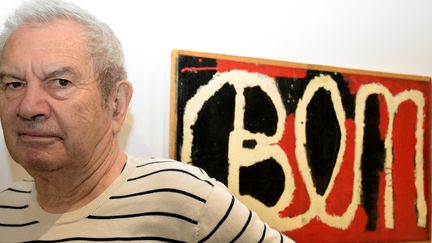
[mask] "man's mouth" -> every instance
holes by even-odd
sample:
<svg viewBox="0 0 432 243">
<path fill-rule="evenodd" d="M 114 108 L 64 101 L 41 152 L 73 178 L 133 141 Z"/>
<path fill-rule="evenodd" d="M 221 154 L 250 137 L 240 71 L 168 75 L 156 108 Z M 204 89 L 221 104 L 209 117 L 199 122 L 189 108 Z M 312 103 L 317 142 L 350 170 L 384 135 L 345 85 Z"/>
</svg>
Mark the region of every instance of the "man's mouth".
<svg viewBox="0 0 432 243">
<path fill-rule="evenodd" d="M 26 143 L 30 143 L 45 144 L 52 143 L 59 140 L 62 140 L 61 137 L 56 134 L 52 133 L 38 132 L 28 131 L 24 131 L 26 132 L 19 132 L 18 135 L 21 141 Z"/>
</svg>

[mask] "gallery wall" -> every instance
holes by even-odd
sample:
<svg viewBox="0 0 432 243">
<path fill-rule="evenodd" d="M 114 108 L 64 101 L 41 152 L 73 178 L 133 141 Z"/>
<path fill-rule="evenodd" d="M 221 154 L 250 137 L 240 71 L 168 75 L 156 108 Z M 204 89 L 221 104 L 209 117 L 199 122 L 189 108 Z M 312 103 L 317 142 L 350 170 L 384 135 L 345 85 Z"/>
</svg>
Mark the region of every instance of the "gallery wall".
<svg viewBox="0 0 432 243">
<path fill-rule="evenodd" d="M 343 0 L 317 1 L 231 1 L 227 0 L 215 1 L 190 0 L 176 1 L 101 0 L 97 1 L 73 0 L 78 4 L 109 24 L 118 35 L 123 44 L 130 80 L 134 86 L 134 96 L 120 138 L 122 147 L 131 155 L 146 157 L 167 157 L 169 149 L 169 115 L 171 51 L 175 49 L 181 49 L 279 60 L 387 72 L 427 76 L 432 77 L 432 12 L 432 0 L 380 0 L 347 1 Z M 11 160 L 2 138 L 0 141 L 0 191 L 13 181 L 27 176 L 25 172 Z M 3 23 L 6 17 L 21 1 L 11 0 L 2 0 L 0 4 L 0 22 Z"/>
</svg>

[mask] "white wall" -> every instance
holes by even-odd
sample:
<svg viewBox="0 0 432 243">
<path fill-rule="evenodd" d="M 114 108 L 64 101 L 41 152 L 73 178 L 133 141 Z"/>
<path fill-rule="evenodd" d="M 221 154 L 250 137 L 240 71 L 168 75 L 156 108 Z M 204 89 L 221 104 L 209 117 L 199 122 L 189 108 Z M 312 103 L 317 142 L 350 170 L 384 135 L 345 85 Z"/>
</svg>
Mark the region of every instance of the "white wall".
<svg viewBox="0 0 432 243">
<path fill-rule="evenodd" d="M 432 76 L 432 1 L 428 0 L 320 0 L 312 1 L 306 0 L 262 1 L 224 0 L 214 1 L 194 0 L 170 1 L 166 0 L 150 1 L 126 0 L 73 0 L 78 4 L 109 24 L 119 36 L 124 46 L 129 76 L 134 86 L 134 95 L 128 117 L 121 135 L 122 144 L 128 153 L 141 156 L 168 156 L 169 132 L 169 109 L 170 55 L 172 49 L 183 49 L 272 59 L 379 71 Z M 25 173 L 10 159 L 2 139 L 0 139 L 0 190 L 4 189 L 11 181 L 24 177 Z M 0 23 L 21 2 L 16 0 L 0 0 Z"/>
</svg>

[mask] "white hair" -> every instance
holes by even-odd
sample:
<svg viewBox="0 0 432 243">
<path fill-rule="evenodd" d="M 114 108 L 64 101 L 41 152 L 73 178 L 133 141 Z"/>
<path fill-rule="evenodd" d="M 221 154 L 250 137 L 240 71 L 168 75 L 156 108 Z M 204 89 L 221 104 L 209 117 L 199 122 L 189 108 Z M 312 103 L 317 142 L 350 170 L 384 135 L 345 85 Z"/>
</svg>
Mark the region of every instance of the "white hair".
<svg viewBox="0 0 432 243">
<path fill-rule="evenodd" d="M 21 26 L 34 23 L 41 24 L 49 23 L 59 19 L 68 19 L 76 21 L 84 27 L 85 35 L 87 42 L 87 54 L 94 66 L 95 72 L 101 87 L 103 97 L 105 102 L 112 88 L 117 81 L 127 79 L 127 74 L 125 69 L 123 51 L 120 42 L 110 27 L 85 10 L 72 3 L 61 0 L 34 0 L 25 2 L 8 17 L 0 34 L 0 58 L 5 44 L 10 35 Z"/>
</svg>

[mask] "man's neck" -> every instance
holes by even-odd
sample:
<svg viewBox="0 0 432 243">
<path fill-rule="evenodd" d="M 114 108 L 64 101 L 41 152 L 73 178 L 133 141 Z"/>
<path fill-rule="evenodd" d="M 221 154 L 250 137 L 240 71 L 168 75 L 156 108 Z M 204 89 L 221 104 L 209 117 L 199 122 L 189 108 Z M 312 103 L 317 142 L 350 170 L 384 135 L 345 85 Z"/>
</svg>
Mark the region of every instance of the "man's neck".
<svg viewBox="0 0 432 243">
<path fill-rule="evenodd" d="M 86 205 L 95 199 L 109 187 L 116 178 L 120 175 L 124 165 L 127 160 L 127 156 L 122 152 L 118 152 L 102 159 L 90 162 L 93 168 L 86 168 L 81 171 L 77 171 L 72 174 L 61 172 L 54 172 L 48 176 L 40 177 L 35 177 L 35 181 L 37 193 L 37 198 L 38 202 L 43 209 L 50 213 L 63 213 L 73 211 Z"/>
</svg>

